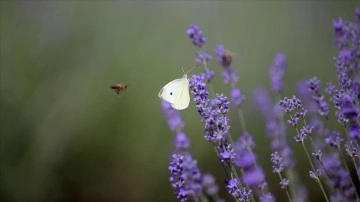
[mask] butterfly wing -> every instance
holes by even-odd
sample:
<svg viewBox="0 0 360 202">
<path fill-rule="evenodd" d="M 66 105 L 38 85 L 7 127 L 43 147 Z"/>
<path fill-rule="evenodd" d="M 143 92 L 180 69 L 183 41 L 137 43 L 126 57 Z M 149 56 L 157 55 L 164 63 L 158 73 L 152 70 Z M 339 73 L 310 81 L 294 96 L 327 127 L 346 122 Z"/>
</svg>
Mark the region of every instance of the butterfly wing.
<svg viewBox="0 0 360 202">
<path fill-rule="evenodd" d="M 181 88 L 177 88 L 175 92 L 174 102 L 171 104 L 174 109 L 178 110 L 182 110 L 188 107 L 190 102 L 189 87 L 189 82 L 186 77 L 182 79 Z"/>
<path fill-rule="evenodd" d="M 175 94 L 179 92 L 182 87 L 183 81 L 183 79 L 176 79 L 166 84 L 160 91 L 158 95 L 160 99 L 161 98 L 170 103 L 173 104 L 175 99 Z"/>
</svg>

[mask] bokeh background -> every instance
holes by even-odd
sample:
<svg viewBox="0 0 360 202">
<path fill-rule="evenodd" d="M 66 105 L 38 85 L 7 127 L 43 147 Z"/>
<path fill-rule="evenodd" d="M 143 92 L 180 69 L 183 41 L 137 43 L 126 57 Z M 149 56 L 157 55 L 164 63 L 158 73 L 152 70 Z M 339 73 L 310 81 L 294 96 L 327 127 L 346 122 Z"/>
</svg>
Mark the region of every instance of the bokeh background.
<svg viewBox="0 0 360 202">
<path fill-rule="evenodd" d="M 282 51 L 287 55 L 288 61 L 284 95 L 291 96 L 294 92 L 297 81 L 315 75 L 323 81 L 336 81 L 332 58 L 338 53 L 333 41 L 332 20 L 341 17 L 352 21 L 354 10 L 360 4 L 355 1 L 226 1 L 222 2 L 188 1 L 83 1 L 67 0 L 63 1 L 0 1 L 0 8 L 0 70 L 1 108 L 0 115 L 1 145 L 0 200 L 5 202 L 32 201 L 105 201 L 176 201 L 168 180 L 169 174 L 167 169 L 170 155 L 173 150 L 172 135 L 162 114 L 158 92 L 165 83 L 182 76 L 182 65 L 186 71 L 194 67 L 195 49 L 184 32 L 191 23 L 199 24 L 207 40 L 205 47 L 212 53 L 216 44 L 223 44 L 236 54 L 233 64 L 240 76 L 239 86 L 246 97 L 244 110 L 249 131 L 255 136 L 258 159 L 265 170 L 270 189 L 280 201 L 286 199 L 283 191 L 279 189 L 277 176 L 271 172 L 270 155 L 268 140 L 264 132 L 264 125 L 252 102 L 252 91 L 259 86 L 268 86 L 268 67 L 277 52 Z M 221 187 L 221 196 L 230 199 L 223 186 L 225 175 L 212 147 L 203 138 L 203 126 L 192 102 L 189 108 L 181 112 L 186 125 L 185 129 L 191 140 L 191 150 L 202 171 L 214 173 Z M 308 179 L 308 167 L 302 154 L 294 143 L 299 170 L 307 187 L 314 190 L 310 195 L 312 201 L 321 197 L 315 182 Z M 228 95 L 229 88 L 223 84 L 220 74 L 223 69 L 213 60 L 208 66 L 216 71 L 214 91 Z M 232 121 L 231 132 L 235 140 L 240 133 L 237 111 L 230 111 Z M 109 89 L 110 84 L 121 82 L 129 84 L 128 89 L 119 96 Z M 191 73 L 199 73 L 203 69 L 197 68 Z"/>
</svg>

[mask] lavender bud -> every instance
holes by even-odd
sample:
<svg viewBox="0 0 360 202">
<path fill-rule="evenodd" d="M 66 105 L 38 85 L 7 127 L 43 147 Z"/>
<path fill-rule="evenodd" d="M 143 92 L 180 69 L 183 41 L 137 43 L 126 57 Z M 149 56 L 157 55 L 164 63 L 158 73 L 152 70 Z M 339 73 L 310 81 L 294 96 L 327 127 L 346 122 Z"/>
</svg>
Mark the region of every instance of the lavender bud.
<svg viewBox="0 0 360 202">
<path fill-rule="evenodd" d="M 288 187 L 290 180 L 286 178 L 284 178 L 280 181 L 279 185 L 280 183 L 281 188 L 286 189 Z"/>
<path fill-rule="evenodd" d="M 193 24 L 189 26 L 186 32 L 188 36 L 192 41 L 193 45 L 198 46 L 196 47 L 201 47 L 205 44 L 206 40 L 206 39 L 203 35 L 201 30 L 200 29 L 198 25 L 195 25 Z"/>
<path fill-rule="evenodd" d="M 233 88 L 231 91 L 231 96 L 233 104 L 240 107 L 244 101 L 245 98 L 241 92 L 240 89 L 236 88 Z"/>
</svg>

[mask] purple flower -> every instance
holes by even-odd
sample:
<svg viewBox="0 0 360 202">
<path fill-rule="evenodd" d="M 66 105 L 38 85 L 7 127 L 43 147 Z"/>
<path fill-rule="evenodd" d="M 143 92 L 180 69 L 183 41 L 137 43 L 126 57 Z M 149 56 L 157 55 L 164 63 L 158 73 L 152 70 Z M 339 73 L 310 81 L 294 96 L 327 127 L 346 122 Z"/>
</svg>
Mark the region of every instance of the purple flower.
<svg viewBox="0 0 360 202">
<path fill-rule="evenodd" d="M 360 138 L 360 126 L 358 125 L 353 125 L 350 129 L 348 133 L 348 135 L 351 139 L 355 139 L 359 140 Z"/>
<path fill-rule="evenodd" d="M 265 178 L 263 170 L 259 168 L 255 167 L 251 169 L 249 169 L 244 172 L 243 179 L 244 183 L 249 186 L 258 186 L 264 183 Z"/>
<path fill-rule="evenodd" d="M 356 8 L 355 13 L 355 15 L 358 21 L 360 21 L 360 8 Z"/>
<path fill-rule="evenodd" d="M 341 104 L 341 108 L 342 112 L 347 119 L 357 119 L 359 115 L 359 108 L 354 104 L 354 100 L 351 96 L 347 95 L 345 95 L 342 97 Z"/>
<path fill-rule="evenodd" d="M 271 154 L 271 161 L 273 165 L 272 168 L 273 168 L 273 172 L 278 173 L 282 172 L 284 169 L 283 159 L 280 156 L 278 152 L 274 152 L 276 153 Z"/>
<path fill-rule="evenodd" d="M 265 193 L 267 194 L 263 194 L 260 198 L 260 202 L 275 202 L 276 201 L 273 195 L 269 193 Z"/>
<path fill-rule="evenodd" d="M 279 105 L 280 105 L 284 112 L 289 113 L 295 110 L 296 109 L 300 109 L 298 108 L 302 107 L 302 103 L 300 99 L 299 99 L 295 96 L 291 97 L 293 98 L 288 98 L 286 97 L 283 99 L 279 101 Z"/>
<path fill-rule="evenodd" d="M 327 94 L 332 95 L 335 93 L 336 89 L 335 85 L 333 83 L 329 82 L 327 82 L 326 86 L 325 91 Z"/>
<path fill-rule="evenodd" d="M 307 87 L 306 81 L 299 81 L 297 84 L 297 91 L 299 95 L 299 96 L 304 102 L 304 106 L 308 109 L 310 113 L 316 113 L 318 108 L 316 103 L 314 100 L 311 92 L 309 92 L 308 85 Z"/>
<path fill-rule="evenodd" d="M 322 151 L 320 150 L 319 149 L 316 153 L 312 153 L 313 157 L 314 155 L 316 159 L 320 161 L 322 161 Z"/>
<path fill-rule="evenodd" d="M 275 116 L 273 108 L 273 103 L 271 98 L 268 92 L 263 88 L 256 88 L 253 93 L 253 99 L 255 103 L 257 110 L 259 110 L 262 115 L 265 119 L 265 121 L 270 122 L 275 119 Z"/>
<path fill-rule="evenodd" d="M 236 151 L 235 162 L 234 160 L 235 165 L 241 168 L 245 168 L 253 166 L 256 162 L 256 159 L 254 155 L 250 152 L 245 149 L 243 149 L 242 152 Z"/>
<path fill-rule="evenodd" d="M 325 138 L 325 142 L 331 146 L 334 147 L 339 147 L 342 142 L 343 142 L 343 138 L 342 140 L 341 135 L 340 133 L 336 131 L 332 131 L 332 132 L 328 134 L 329 135 Z"/>
<path fill-rule="evenodd" d="M 171 176 L 170 177 L 170 182 L 172 186 L 175 190 L 175 194 L 180 201 L 186 201 L 188 196 L 187 192 L 184 187 L 185 183 L 185 179 L 183 175 L 183 164 L 184 156 L 182 155 L 177 154 L 173 154 L 172 157 L 170 164 L 168 168 L 170 172 Z"/>
<path fill-rule="evenodd" d="M 304 119 L 306 114 L 308 110 L 307 110 L 303 108 L 302 108 L 294 114 L 295 117 L 300 120 L 300 119 Z"/>
<path fill-rule="evenodd" d="M 270 66 L 269 69 L 269 73 L 272 89 L 274 92 L 278 93 L 282 93 L 283 89 L 283 76 L 284 76 L 287 65 L 286 57 L 285 54 L 281 53 L 278 53 L 275 57 L 273 62 Z"/>
<path fill-rule="evenodd" d="M 227 97 L 222 94 L 220 95 L 217 94 L 213 102 L 214 105 L 215 103 L 215 106 L 214 106 L 218 114 L 225 114 L 229 112 L 229 106 L 230 102 L 228 101 Z"/>
<path fill-rule="evenodd" d="M 299 133 L 293 138 L 297 141 L 295 142 L 302 142 L 306 139 L 309 134 L 313 133 L 314 127 L 309 125 L 305 125 L 300 129 L 300 133 Z"/>
<path fill-rule="evenodd" d="M 174 140 L 174 144 L 176 149 L 181 151 L 182 150 L 187 150 L 189 148 L 190 144 L 190 142 L 188 138 L 185 134 L 186 133 L 181 132 L 177 134 Z"/>
<path fill-rule="evenodd" d="M 323 164 L 324 168 L 327 172 L 328 180 L 327 182 L 329 186 L 333 187 L 334 189 L 339 190 L 340 198 L 343 199 L 340 201 L 346 201 L 352 198 L 355 194 L 354 188 L 351 182 L 351 179 L 349 173 L 346 169 L 342 167 L 342 165 L 339 154 L 338 152 L 331 152 L 333 153 L 328 153 L 323 155 Z"/>
<path fill-rule="evenodd" d="M 219 156 L 220 159 L 222 163 L 232 163 L 235 157 L 234 151 L 231 145 L 232 144 L 225 143 L 223 143 L 218 146 Z"/>
<path fill-rule="evenodd" d="M 218 186 L 215 182 L 215 177 L 214 179 L 213 175 L 207 173 L 202 176 L 202 185 L 204 189 L 205 193 L 211 196 L 217 195 L 218 191 L 219 191 L 219 187 Z"/>
<path fill-rule="evenodd" d="M 322 170 L 318 169 L 315 171 L 309 171 L 309 176 L 314 179 L 319 180 L 319 178 L 318 177 L 322 175 Z"/>
<path fill-rule="evenodd" d="M 202 190 L 201 181 L 201 174 L 199 169 L 197 165 L 197 161 L 193 159 L 191 155 L 189 154 L 188 154 L 184 156 L 183 163 L 183 176 L 185 180 L 185 184 L 184 187 L 187 191 L 187 194 L 194 197 L 199 194 Z"/>
<path fill-rule="evenodd" d="M 222 72 L 222 76 L 224 80 L 224 83 L 227 84 L 233 84 L 238 82 L 238 77 L 237 73 L 235 69 L 231 67 L 224 68 L 224 71 Z"/>
<path fill-rule="evenodd" d="M 291 119 L 287 120 L 287 123 L 293 126 L 296 126 L 298 124 L 299 120 L 299 118 L 295 117 L 291 117 L 289 118 Z"/>
<path fill-rule="evenodd" d="M 191 94 L 192 92 L 194 99 L 193 97 L 194 102 L 199 114 L 204 117 L 206 116 L 206 112 L 207 112 L 206 108 L 207 106 L 206 105 L 208 101 L 209 92 L 206 90 L 206 85 L 204 81 L 204 77 L 200 75 L 193 75 L 190 80 L 189 85 L 190 83 Z"/>
<path fill-rule="evenodd" d="M 241 92 L 240 89 L 236 88 L 233 88 L 231 91 L 231 96 L 233 104 L 240 107 L 244 101 L 245 98 Z"/>
<path fill-rule="evenodd" d="M 239 138 L 236 143 L 237 143 L 237 146 L 243 148 L 253 148 L 255 145 L 254 139 L 252 135 L 248 132 L 247 131 L 243 133 Z"/>
<path fill-rule="evenodd" d="M 335 33 L 338 33 L 344 31 L 342 30 L 344 23 L 342 19 L 343 18 L 340 18 L 333 21 L 333 27 L 335 31 Z"/>
<path fill-rule="evenodd" d="M 198 46 L 196 47 L 201 47 L 205 44 L 206 40 L 206 39 L 203 35 L 201 30 L 200 29 L 198 25 L 197 25 L 191 24 L 193 25 L 190 25 L 186 31 L 186 32 L 188 36 L 192 41 L 193 45 Z"/>
<path fill-rule="evenodd" d="M 208 93 L 206 89 L 206 85 L 203 80 L 203 77 L 194 74 L 190 80 L 190 86 L 191 92 L 194 96 L 195 105 L 199 113 L 202 117 L 202 121 L 205 122 L 205 139 L 210 142 L 217 143 L 223 141 L 226 137 L 230 128 L 229 123 L 229 118 L 225 115 L 229 110 L 229 102 L 224 95 L 218 95 L 213 99 L 208 99 Z"/>
<path fill-rule="evenodd" d="M 310 92 L 312 92 L 314 101 L 316 102 L 318 107 L 318 111 L 321 116 L 325 116 L 327 117 L 329 113 L 329 107 L 327 103 L 324 99 L 324 96 L 321 94 L 320 89 L 321 88 L 320 84 L 320 80 L 315 77 L 312 78 L 307 81 L 307 85 L 308 87 Z"/>
<path fill-rule="evenodd" d="M 345 118 L 344 114 L 340 111 L 336 111 L 335 114 L 335 115 L 339 124 L 340 122 L 341 124 L 345 125 L 350 121 L 346 118 Z"/>
<path fill-rule="evenodd" d="M 308 80 L 307 83 L 310 93 L 311 91 L 314 94 L 320 94 L 320 80 L 316 78 L 318 77 L 313 77 L 313 78 Z"/>
<path fill-rule="evenodd" d="M 203 64 L 204 63 L 208 63 L 212 58 L 210 54 L 209 55 L 208 51 L 204 50 L 205 51 L 196 51 L 196 59 L 195 61 L 197 65 Z"/>
<path fill-rule="evenodd" d="M 204 79 L 205 81 L 209 82 L 214 78 L 215 74 L 216 73 L 212 70 L 208 68 L 204 68 L 204 70 L 202 74 L 201 75 Z"/>
<path fill-rule="evenodd" d="M 236 178 L 235 178 L 225 181 L 226 187 L 229 193 L 236 198 L 239 198 L 240 196 L 239 182 L 238 181 Z"/>
<path fill-rule="evenodd" d="M 167 119 L 170 130 L 176 132 L 176 131 L 180 131 L 184 128 L 184 124 L 180 115 L 179 111 L 176 110 L 172 108 L 171 104 L 163 100 L 162 101 L 163 114 Z"/>
<path fill-rule="evenodd" d="M 284 178 L 279 182 L 281 183 L 279 183 L 281 188 L 286 189 L 288 187 L 290 180 L 286 178 Z"/>
<path fill-rule="evenodd" d="M 226 138 L 230 128 L 229 123 L 229 119 L 226 115 L 229 109 L 228 106 L 229 102 L 228 102 L 226 97 L 222 95 L 217 95 L 215 99 L 209 100 L 208 100 L 203 118 L 203 120 L 205 123 L 205 138 L 207 141 L 215 143 L 216 142 L 220 142 L 224 140 Z"/>
<path fill-rule="evenodd" d="M 359 157 L 360 155 L 360 151 L 359 144 L 354 141 L 350 140 L 348 140 L 345 145 L 345 150 L 347 154 L 348 155 L 352 157 Z"/>
<path fill-rule="evenodd" d="M 234 178 L 225 181 L 226 187 L 229 193 L 234 197 L 240 201 L 249 201 L 252 193 L 252 190 L 249 190 L 244 187 L 242 188 L 240 188 L 240 185 L 238 179 Z"/>
<path fill-rule="evenodd" d="M 337 90 L 335 89 L 332 94 L 331 101 L 334 105 L 335 108 L 340 110 L 341 108 L 342 99 L 346 94 L 344 90 L 343 89 L 339 90 Z"/>
<path fill-rule="evenodd" d="M 240 194 L 239 201 L 250 201 L 250 198 L 252 194 L 252 190 L 250 189 L 246 189 L 248 188 L 244 187 L 240 189 Z"/>
<path fill-rule="evenodd" d="M 340 18 L 333 21 L 333 26 L 335 34 L 335 41 L 338 47 L 344 47 L 348 44 L 347 43 L 349 37 L 348 34 L 346 30 L 347 29 L 343 20 L 341 19 L 343 18 Z"/>
</svg>

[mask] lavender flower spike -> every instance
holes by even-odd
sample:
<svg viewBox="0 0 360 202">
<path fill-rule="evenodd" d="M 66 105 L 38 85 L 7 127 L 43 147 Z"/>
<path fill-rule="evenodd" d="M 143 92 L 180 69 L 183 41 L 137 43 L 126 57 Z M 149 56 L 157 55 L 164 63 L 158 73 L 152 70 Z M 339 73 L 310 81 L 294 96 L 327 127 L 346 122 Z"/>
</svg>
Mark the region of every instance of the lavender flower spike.
<svg viewBox="0 0 360 202">
<path fill-rule="evenodd" d="M 232 102 L 233 104 L 239 107 L 241 106 L 245 99 L 244 95 L 241 93 L 240 89 L 236 88 L 234 88 L 231 90 L 231 94 Z"/>
<path fill-rule="evenodd" d="M 199 193 L 202 191 L 201 180 L 201 174 L 197 166 L 197 161 L 193 160 L 190 154 L 184 155 L 177 154 L 173 154 L 169 167 L 170 174 L 171 174 L 170 178 L 171 186 L 175 189 L 175 193 L 177 197 L 180 201 L 186 201 L 188 197 L 197 198 L 199 197 Z"/>
<path fill-rule="evenodd" d="M 206 40 L 206 39 L 203 35 L 203 34 L 198 25 L 191 24 L 193 25 L 190 25 L 186 31 L 186 32 L 188 36 L 192 41 L 193 45 L 194 45 L 200 48 L 201 47 L 205 44 Z"/>
<path fill-rule="evenodd" d="M 196 51 L 196 59 L 195 61 L 197 65 L 203 64 L 204 63 L 208 63 L 212 58 L 210 54 L 209 55 L 208 51 L 204 50 L 205 51 Z"/>
<path fill-rule="evenodd" d="M 276 153 L 271 154 L 271 161 L 273 165 L 272 168 L 273 168 L 273 172 L 277 173 L 281 173 L 284 169 L 284 165 L 283 160 L 280 156 L 278 152 L 274 152 Z"/>
<path fill-rule="evenodd" d="M 171 104 L 169 102 L 162 100 L 161 104 L 162 104 L 163 113 L 167 120 L 170 130 L 174 132 L 178 132 L 182 131 L 185 125 L 184 124 L 180 115 L 180 112 L 172 108 Z"/>
<path fill-rule="evenodd" d="M 239 181 L 235 178 L 225 181 L 226 187 L 229 193 L 235 198 L 242 202 L 245 201 L 250 201 L 250 196 L 251 198 L 252 191 L 245 188 L 246 187 L 240 188 Z"/>
<path fill-rule="evenodd" d="M 282 93 L 283 89 L 283 76 L 284 76 L 287 65 L 286 57 L 285 54 L 281 53 L 278 53 L 275 57 L 273 62 L 271 66 L 270 64 L 269 71 L 270 78 L 272 89 L 273 91 L 277 93 Z"/>
<path fill-rule="evenodd" d="M 184 187 L 185 185 L 185 180 L 183 174 L 183 162 L 184 156 L 182 155 L 177 154 L 173 154 L 172 157 L 170 164 L 168 168 L 170 172 L 171 176 L 170 177 L 170 182 L 172 186 L 175 190 L 175 194 L 178 199 L 182 202 L 187 200 L 188 196 L 188 194 Z"/>
<path fill-rule="evenodd" d="M 314 101 L 317 103 L 318 107 L 318 111 L 321 116 L 323 116 L 327 117 L 329 113 L 329 107 L 327 103 L 324 99 L 324 97 L 320 92 L 320 80 L 315 77 L 312 78 L 307 81 L 307 85 L 308 87 L 310 92 L 312 92 Z"/>
</svg>

